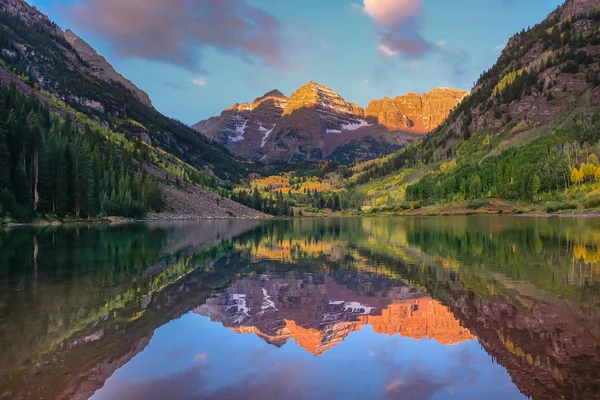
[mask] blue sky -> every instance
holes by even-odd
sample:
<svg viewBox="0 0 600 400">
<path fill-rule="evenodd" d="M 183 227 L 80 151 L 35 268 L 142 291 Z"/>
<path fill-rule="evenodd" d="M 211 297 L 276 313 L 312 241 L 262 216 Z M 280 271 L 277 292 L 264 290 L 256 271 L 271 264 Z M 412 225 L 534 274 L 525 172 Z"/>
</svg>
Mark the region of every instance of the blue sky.
<svg viewBox="0 0 600 400">
<path fill-rule="evenodd" d="M 229 399 L 252 398 L 296 398 L 300 397 L 322 399 L 386 399 L 405 398 L 439 400 L 451 398 L 462 399 L 524 399 L 503 367 L 494 363 L 476 339 L 448 346 L 426 338 L 419 340 L 393 335 L 376 334 L 370 326 L 351 333 L 343 341 L 316 358 L 291 339 L 279 349 L 254 334 L 243 335 L 199 315 L 189 313 L 157 329 L 147 347 L 112 375 L 94 395 L 91 400 L 122 398 L 132 399 L 195 398 Z"/>
<path fill-rule="evenodd" d="M 249 101 L 275 88 L 289 95 L 301 85 L 314 80 L 330 87 L 348 100 L 365 106 L 372 100 L 387 96 L 391 97 L 411 91 L 422 92 L 440 86 L 470 89 L 481 72 L 492 66 L 509 37 L 518 31 L 540 21 L 562 2 L 555 0 L 225 0 L 28 0 L 64 28 L 71 28 L 111 62 L 117 70 L 149 94 L 156 108 L 165 114 L 189 124 L 214 115 L 236 102 Z"/>
</svg>

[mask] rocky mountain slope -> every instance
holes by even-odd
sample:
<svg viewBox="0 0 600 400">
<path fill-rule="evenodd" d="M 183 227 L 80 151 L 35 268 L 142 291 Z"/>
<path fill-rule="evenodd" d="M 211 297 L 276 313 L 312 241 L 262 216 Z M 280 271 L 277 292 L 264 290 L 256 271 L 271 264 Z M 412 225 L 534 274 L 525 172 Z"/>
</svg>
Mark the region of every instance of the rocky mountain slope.
<svg viewBox="0 0 600 400">
<path fill-rule="evenodd" d="M 82 60 L 86 62 L 89 66 L 88 72 L 97 77 L 107 82 L 115 82 L 120 84 L 126 88 L 137 97 L 140 102 L 149 107 L 153 107 L 149 97 L 146 93 L 120 74 L 116 72 L 114 68 L 88 44 L 68 28 L 64 33 L 64 36 L 67 41 L 75 50 Z"/>
<path fill-rule="evenodd" d="M 97 122 L 114 131 L 138 138 L 200 168 L 224 178 L 232 178 L 244 168 L 241 163 L 226 150 L 197 134 L 188 127 L 161 114 L 154 109 L 147 94 L 116 72 L 110 64 L 86 43 L 71 31 L 64 31 L 36 9 L 23 0 L 0 0 L 0 58 L 7 69 L 20 75 L 32 85 L 37 84 L 41 89 Z"/>
<path fill-rule="evenodd" d="M 376 100 L 370 103 L 366 109 L 365 113 L 367 120 L 379 123 L 390 130 L 412 130 L 421 133 L 426 133 L 438 127 L 448 116 L 449 112 L 455 108 L 468 94 L 468 92 L 456 89 L 444 88 L 435 88 L 431 92 L 420 95 L 416 93 L 411 93 L 391 99 L 387 97 L 380 100 Z"/>
<path fill-rule="evenodd" d="M 436 160 L 455 154 L 461 140 L 465 140 L 477 132 L 487 129 L 493 132 L 499 132 L 510 124 L 519 125 L 517 133 L 562 122 L 573 111 L 591 112 L 600 106 L 600 65 L 599 61 L 600 49 L 600 16 L 598 0 L 568 0 L 543 22 L 510 38 L 495 65 L 481 75 L 471 93 L 448 118 L 446 123 L 427 137 L 422 146 L 425 151 L 425 161 Z"/>
<path fill-rule="evenodd" d="M 532 212 L 546 211 L 551 212 L 576 208 L 595 209 L 598 196 L 593 184 L 596 166 L 587 159 L 596 160 L 600 151 L 600 0 L 567 0 L 542 22 L 513 36 L 508 42 L 495 64 L 481 75 L 471 92 L 450 115 L 442 125 L 411 146 L 357 172 L 351 181 L 358 184 L 355 194 L 362 205 L 384 204 L 402 206 L 414 201 L 433 207 L 453 203 L 463 203 L 474 199 L 490 201 L 496 199 L 507 202 L 522 201 L 530 203 Z M 582 186 L 579 191 L 572 190 L 575 186 Z"/>
<path fill-rule="evenodd" d="M 289 99 L 276 89 L 258 98 L 252 104 L 246 103 L 236 104 L 225 110 L 219 117 L 215 117 L 200 122 L 193 126 L 195 130 L 205 133 L 206 137 L 228 147 L 235 153 L 246 158 L 256 158 L 255 151 L 264 147 L 277 122 L 282 116 Z"/>
<path fill-rule="evenodd" d="M 236 104 L 226 110 L 219 116 L 197 123 L 193 128 L 213 140 L 228 147 L 236 154 L 255 161 L 272 162 L 334 159 L 341 162 L 364 160 L 387 154 L 406 146 L 418 138 L 414 133 L 424 133 L 438 126 L 467 93 L 459 90 L 438 88 L 422 96 L 412 93 L 392 100 L 388 98 L 372 102 L 365 110 L 356 104 L 348 102 L 333 90 L 316 82 L 312 81 L 297 90 L 288 98 L 276 90 L 256 99 L 252 105 L 246 103 Z"/>
</svg>

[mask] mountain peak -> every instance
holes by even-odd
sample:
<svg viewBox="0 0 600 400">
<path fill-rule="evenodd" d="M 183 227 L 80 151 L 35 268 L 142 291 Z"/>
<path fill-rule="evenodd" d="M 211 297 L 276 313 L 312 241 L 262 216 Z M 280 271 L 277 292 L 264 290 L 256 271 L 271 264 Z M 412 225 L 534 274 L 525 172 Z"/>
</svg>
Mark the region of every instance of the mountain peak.
<svg viewBox="0 0 600 400">
<path fill-rule="evenodd" d="M 392 99 L 388 98 L 373 102 L 367 110 L 354 103 L 348 102 L 332 89 L 311 79 L 299 88 L 288 98 L 278 90 L 273 90 L 256 99 L 249 110 L 247 103 L 236 104 L 223 112 L 221 116 L 202 121 L 192 127 L 209 138 L 225 145 L 235 153 L 243 157 L 263 161 L 268 158 L 268 162 L 286 159 L 300 160 L 305 159 L 320 160 L 331 155 L 334 150 L 356 139 L 360 145 L 362 139 L 377 137 L 382 149 L 363 151 L 358 157 L 372 158 L 371 153 L 388 154 L 405 145 L 405 141 L 398 142 L 395 130 L 424 133 L 439 125 L 467 92 L 455 89 L 438 88 L 422 95 L 413 93 Z M 412 135 L 409 140 L 417 139 Z M 357 144 L 351 144 L 348 149 Z"/>
<path fill-rule="evenodd" d="M 279 104 L 283 103 L 287 103 L 288 98 L 283 93 L 276 89 L 266 93 L 262 96 L 254 100 L 252 104 L 252 111 L 268 100 Z M 281 108 L 285 108 L 284 104 Z"/>
<path fill-rule="evenodd" d="M 261 97 L 286 97 L 282 92 L 276 89 L 272 90 L 273 91 L 268 92 L 264 95 Z"/>
<path fill-rule="evenodd" d="M 284 114 L 287 115 L 300 108 L 303 108 L 326 104 L 332 104 L 337 109 L 344 109 L 346 113 L 352 113 L 352 106 L 347 102 L 337 93 L 331 89 L 313 80 L 302 86 L 291 95 L 290 100 Z"/>
<path fill-rule="evenodd" d="M 243 103 L 235 103 L 231 106 L 224 111 L 246 111 L 251 109 L 251 105 L 249 103 L 245 102 Z"/>
</svg>

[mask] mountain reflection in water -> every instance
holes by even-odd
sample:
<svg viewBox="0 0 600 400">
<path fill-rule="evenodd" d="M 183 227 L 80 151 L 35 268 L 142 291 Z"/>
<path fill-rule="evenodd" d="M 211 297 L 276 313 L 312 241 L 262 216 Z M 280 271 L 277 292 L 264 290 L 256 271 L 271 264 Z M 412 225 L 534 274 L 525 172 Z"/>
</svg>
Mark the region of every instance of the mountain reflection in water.
<svg viewBox="0 0 600 400">
<path fill-rule="evenodd" d="M 501 217 L 309 219 L 270 222 L 226 221 L 137 224 L 104 227 L 24 228 L 0 231 L 0 399 L 57 398 L 94 399 L 249 398 L 396 398 L 419 399 L 475 398 L 600 399 L 600 221 L 592 219 L 542 219 Z"/>
</svg>

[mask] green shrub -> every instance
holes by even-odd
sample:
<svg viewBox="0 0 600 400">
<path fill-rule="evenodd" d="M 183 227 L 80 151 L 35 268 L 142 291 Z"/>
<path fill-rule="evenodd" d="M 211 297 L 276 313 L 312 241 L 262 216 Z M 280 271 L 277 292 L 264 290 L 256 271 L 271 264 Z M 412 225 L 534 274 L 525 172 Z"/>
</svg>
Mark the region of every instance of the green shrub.
<svg viewBox="0 0 600 400">
<path fill-rule="evenodd" d="M 556 202 L 558 203 L 552 203 L 547 206 L 546 205 L 545 211 L 548 213 L 554 213 L 563 210 L 569 210 L 576 209 L 577 205 L 574 203 L 562 203 Z"/>
<path fill-rule="evenodd" d="M 595 208 L 600 207 L 600 196 L 594 195 L 590 195 L 592 196 L 587 196 L 583 204 L 584 208 Z"/>
<path fill-rule="evenodd" d="M 472 209 L 477 209 L 490 204 L 488 200 L 472 200 L 467 203 L 467 208 Z"/>
<path fill-rule="evenodd" d="M 562 68 L 561 73 L 575 74 L 579 72 L 579 65 L 576 63 L 572 61 L 570 61 Z"/>
</svg>

